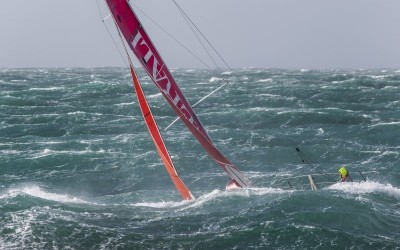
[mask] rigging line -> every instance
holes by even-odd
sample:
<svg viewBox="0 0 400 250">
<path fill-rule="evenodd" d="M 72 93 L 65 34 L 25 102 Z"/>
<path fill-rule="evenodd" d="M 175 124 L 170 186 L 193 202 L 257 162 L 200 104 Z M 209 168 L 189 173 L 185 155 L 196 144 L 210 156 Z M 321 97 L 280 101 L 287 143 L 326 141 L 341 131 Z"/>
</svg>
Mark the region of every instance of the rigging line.
<svg viewBox="0 0 400 250">
<path fill-rule="evenodd" d="M 174 3 L 189 27 L 190 28 L 197 39 L 202 46 L 204 50 L 212 61 L 217 70 L 219 74 L 222 74 L 222 70 L 220 69 L 214 59 L 205 46 L 198 35 L 199 32 L 205 40 L 213 49 L 215 53 L 219 56 L 221 60 L 225 62 L 226 66 L 231 70 L 231 69 L 224 60 L 218 53 L 208 40 L 205 37 L 180 6 L 173 0 Z M 229 81 L 227 81 L 223 78 L 224 82 L 225 80 L 226 82 L 205 96 L 195 103 L 192 107 L 195 107 L 211 95 L 229 83 Z M 169 128 L 180 119 L 179 118 L 178 116 L 174 121 L 169 124 L 164 130 L 165 131 Z M 192 28 L 194 27 L 197 29 L 198 33 Z M 192 23 L 192 25 L 189 24 Z"/>
<path fill-rule="evenodd" d="M 132 60 L 131 59 L 128 51 L 126 47 L 126 45 L 124 41 L 121 33 L 116 23 L 115 24 L 115 20 L 114 23 L 116 27 L 119 37 L 124 49 L 129 62 L 129 66 L 133 68 Z"/>
<path fill-rule="evenodd" d="M 320 170 L 318 164 L 315 163 L 306 155 L 298 148 L 296 146 L 296 150 L 303 163 L 307 164 L 311 167 L 314 168 L 315 171 L 321 175 L 326 179 L 330 181 L 336 182 L 336 180 L 334 178 L 328 177 L 326 172 L 322 169 L 323 170 Z"/>
<path fill-rule="evenodd" d="M 180 42 L 165 29 L 155 21 L 137 6 L 133 3 L 132 3 L 128 0 L 129 4 L 133 6 L 145 16 L 152 22 L 162 30 L 171 38 L 174 40 L 193 56 L 196 58 L 204 65 L 209 69 L 212 70 L 212 68 L 207 64 L 203 61 L 195 54 Z M 205 96 L 195 103 L 192 107 L 195 107 L 211 95 L 224 86 L 229 83 L 229 81 L 222 78 L 225 83 L 220 86 L 210 93 Z M 171 124 L 167 126 L 164 130 L 165 131 L 180 119 L 179 118 L 178 116 Z M 219 56 L 220 56 L 223 61 L 223 59 L 218 53 L 212 46 L 209 41 L 205 38 L 203 34 L 202 35 L 205 39 Z M 214 62 L 215 65 L 219 71 L 219 74 L 222 74 L 221 70 L 218 67 Z M 191 27 L 191 28 L 193 32 L 197 36 L 196 32 L 192 29 L 191 25 L 188 23 L 189 27 Z M 209 55 L 212 60 L 211 56 L 208 52 L 202 43 L 203 47 L 203 48 L 204 48 Z M 182 16 L 183 14 L 187 16 L 185 12 L 182 13 L 181 11 Z M 226 64 L 229 69 L 231 70 L 231 68 Z M 199 29 L 193 24 L 196 28 L 198 31 Z M 186 22 L 188 22 L 186 18 L 185 17 Z M 189 17 L 188 19 L 193 23 L 190 19 Z M 198 37 L 198 39 L 201 43 L 200 39 Z M 199 33 L 201 34 L 200 30 Z"/>
<path fill-rule="evenodd" d="M 120 50 L 112 35 L 110 31 L 105 23 L 105 19 L 103 19 L 103 14 L 102 16 L 101 10 L 99 5 L 98 0 L 96 0 L 96 2 L 99 13 L 100 16 L 103 24 L 107 31 L 109 35 L 109 36 L 113 42 L 115 47 L 117 50 L 123 61 L 126 67 L 127 65 L 128 67 L 127 63 Z M 108 17 L 107 15 L 106 20 Z"/>
<path fill-rule="evenodd" d="M 209 69 L 212 70 L 212 67 L 211 67 L 200 58 L 193 52 L 178 40 L 171 34 L 165 29 L 155 21 L 143 11 L 138 7 L 134 4 L 129 2 L 129 4 L 133 6 L 146 17 L 153 23 L 163 31 L 171 38 L 176 42 L 189 53 L 194 57 L 201 63 Z"/>
<path fill-rule="evenodd" d="M 128 52 L 127 53 L 127 49 L 125 43 L 123 43 L 123 48 L 124 46 L 125 51 L 127 54 L 130 64 L 132 65 L 132 62 Z M 117 30 L 120 38 L 123 42 L 123 39 L 119 29 L 114 19 L 114 23 L 117 27 Z M 200 133 L 203 137 L 204 138 L 212 144 L 213 144 L 213 143 L 210 138 L 206 137 L 201 133 Z M 156 82 L 151 75 L 150 74 L 150 78 L 152 78 L 153 82 Z M 173 102 L 173 100 L 169 98 L 167 99 L 172 102 Z M 180 114 L 183 114 L 181 110 Z M 198 129 L 196 130 L 200 132 Z"/>
<path fill-rule="evenodd" d="M 212 61 L 220 75 L 222 75 L 222 71 L 218 66 L 214 59 L 209 52 L 199 37 L 198 34 L 199 33 L 208 44 L 214 51 L 218 56 L 224 63 L 228 68 L 228 69 L 232 71 L 232 69 L 218 52 L 204 35 L 194 23 L 186 13 L 179 5 L 175 0 L 172 1 L 180 12 L 182 16 L 185 20 L 189 27 L 192 31 L 201 45 Z M 193 107 L 197 106 L 199 104 L 211 95 L 224 86 L 229 83 L 229 81 L 224 79 L 222 76 L 222 80 L 226 82 L 213 91 L 202 98 L 191 107 Z M 164 131 L 166 130 L 174 124 L 180 118 L 177 118 L 165 128 Z M 198 33 L 193 29 L 194 26 L 198 32 Z"/>
<path fill-rule="evenodd" d="M 111 12 L 109 15 L 105 17 L 102 21 L 104 22 L 105 21 L 112 16 Z"/>
<path fill-rule="evenodd" d="M 228 69 L 232 71 L 231 67 L 230 67 L 224 59 L 213 46 L 205 36 L 194 23 L 181 7 L 177 4 L 175 0 L 172 1 L 175 3 L 175 4 L 182 12 L 187 18 L 190 22 L 192 24 L 205 40 L 218 56 L 224 63 L 228 68 Z"/>
<path fill-rule="evenodd" d="M 197 105 L 203 101 L 211 95 L 223 87 L 230 82 L 228 81 L 226 81 L 226 82 L 202 98 L 193 105 L 192 106 L 193 108 L 197 106 Z M 165 131 L 169 128 L 180 119 L 179 118 L 178 116 L 174 121 L 169 124 L 164 130 Z"/>
<path fill-rule="evenodd" d="M 198 30 L 197 28 L 186 14 L 178 4 L 173 0 L 174 3 L 189 27 L 192 31 L 193 33 L 196 37 L 198 41 L 201 45 L 213 63 L 220 75 L 222 72 L 222 71 L 218 66 L 214 59 L 209 52 L 202 41 L 201 40 L 198 35 L 193 28 L 193 25 Z M 189 22 L 189 20 L 192 24 L 191 26 Z M 199 33 L 201 34 L 200 30 Z"/>
</svg>

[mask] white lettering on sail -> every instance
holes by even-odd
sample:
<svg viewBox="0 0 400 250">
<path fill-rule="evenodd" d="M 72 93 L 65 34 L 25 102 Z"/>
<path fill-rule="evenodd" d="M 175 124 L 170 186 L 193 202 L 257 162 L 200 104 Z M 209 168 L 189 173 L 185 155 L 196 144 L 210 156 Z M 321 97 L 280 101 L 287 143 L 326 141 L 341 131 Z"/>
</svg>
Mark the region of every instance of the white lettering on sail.
<svg viewBox="0 0 400 250">
<path fill-rule="evenodd" d="M 142 37 L 140 32 L 137 32 L 135 36 L 132 41 L 133 48 L 134 48 L 136 47 L 138 42 Z"/>
<path fill-rule="evenodd" d="M 145 53 L 144 57 L 140 58 L 145 64 L 147 72 L 150 74 L 161 90 L 172 102 L 181 112 L 192 125 L 198 129 L 196 130 L 202 131 L 199 126 L 195 121 L 193 116 L 186 106 L 177 92 L 173 89 L 169 78 L 164 70 L 164 66 L 160 65 L 158 61 L 154 55 L 154 53 L 146 42 L 141 33 L 141 30 L 138 30 L 133 36 L 131 44 L 133 50 L 140 54 L 139 50 Z"/>
</svg>

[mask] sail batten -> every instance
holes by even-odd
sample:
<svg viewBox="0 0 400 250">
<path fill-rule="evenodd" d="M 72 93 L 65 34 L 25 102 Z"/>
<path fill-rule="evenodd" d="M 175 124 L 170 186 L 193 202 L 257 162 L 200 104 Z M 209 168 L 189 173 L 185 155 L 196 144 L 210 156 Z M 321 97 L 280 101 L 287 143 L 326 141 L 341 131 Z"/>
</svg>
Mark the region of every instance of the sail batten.
<svg viewBox="0 0 400 250">
<path fill-rule="evenodd" d="M 130 48 L 133 52 L 145 70 L 167 101 L 194 136 L 208 153 L 221 167 L 228 175 L 232 179 L 236 181 L 241 187 L 245 187 L 249 185 L 244 176 L 237 167 L 232 164 L 215 146 L 189 103 L 184 96 L 165 63 L 142 26 L 139 20 L 129 4 L 126 0 L 106 0 L 107 3 L 116 23 Z"/>
</svg>

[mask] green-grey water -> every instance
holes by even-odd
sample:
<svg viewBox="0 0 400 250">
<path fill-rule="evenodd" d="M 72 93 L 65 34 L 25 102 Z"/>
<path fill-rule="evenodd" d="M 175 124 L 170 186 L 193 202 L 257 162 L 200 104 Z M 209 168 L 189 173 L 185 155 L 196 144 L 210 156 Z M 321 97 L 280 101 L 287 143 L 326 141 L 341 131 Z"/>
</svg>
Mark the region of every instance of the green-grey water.
<svg viewBox="0 0 400 250">
<path fill-rule="evenodd" d="M 200 119 L 216 145 L 248 178 L 252 188 L 231 192 L 223 190 L 229 179 L 195 140 L 180 121 L 166 131 L 162 130 L 175 119 L 175 114 L 143 71 L 139 71 L 139 77 L 172 158 L 181 177 L 196 198 L 192 201 L 182 201 L 163 166 L 145 127 L 131 83 L 129 70 L 122 68 L 97 68 L 93 69 L 0 69 L 0 249 L 142 249 L 146 248 L 199 249 L 400 249 L 400 70 L 300 70 L 240 69 L 218 75 L 211 71 L 179 69 L 172 72 L 188 100 L 193 103 L 223 83 L 223 78 L 231 80 L 230 84 L 195 108 Z M 356 181 L 352 183 L 322 183 L 327 179 L 338 180 L 337 170 L 344 163 Z M 296 152 L 297 146 L 316 163 L 312 166 L 302 163 Z M 313 175 L 320 189 L 311 192 L 306 178 L 309 174 Z M 362 172 L 368 180 L 363 182 L 358 172 Z"/>
</svg>

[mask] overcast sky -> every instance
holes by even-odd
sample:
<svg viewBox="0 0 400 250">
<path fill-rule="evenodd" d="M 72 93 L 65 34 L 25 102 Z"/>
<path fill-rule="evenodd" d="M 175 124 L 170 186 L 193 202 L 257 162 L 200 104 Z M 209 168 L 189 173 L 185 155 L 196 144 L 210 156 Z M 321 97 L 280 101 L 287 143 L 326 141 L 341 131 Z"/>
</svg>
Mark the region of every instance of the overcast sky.
<svg viewBox="0 0 400 250">
<path fill-rule="evenodd" d="M 231 67 L 308 68 L 400 68 L 400 0 L 200 0 L 176 0 L 225 59 Z M 0 67 L 78 67 L 125 66 L 101 21 L 95 0 L 0 0 Z M 171 0 L 130 0 L 134 5 L 138 7 L 184 44 L 203 58 L 205 55 Z M 145 28 L 169 67 L 205 67 L 179 46 L 139 11 L 137 11 Z M 116 31 L 109 18 L 106 22 L 111 31 Z M 102 7 L 103 14 L 106 14 L 105 2 L 98 0 Z"/>
</svg>

